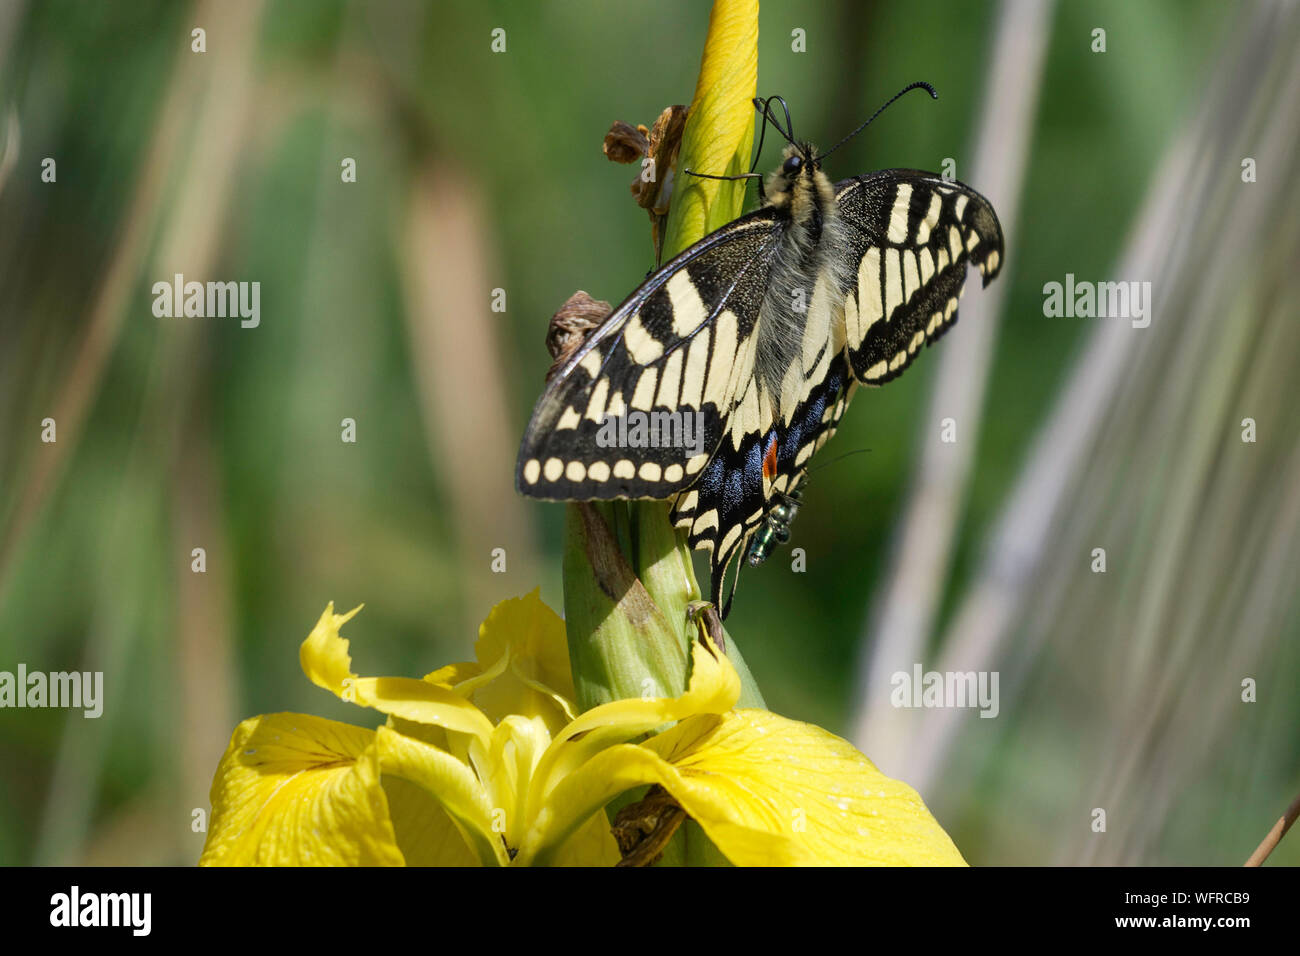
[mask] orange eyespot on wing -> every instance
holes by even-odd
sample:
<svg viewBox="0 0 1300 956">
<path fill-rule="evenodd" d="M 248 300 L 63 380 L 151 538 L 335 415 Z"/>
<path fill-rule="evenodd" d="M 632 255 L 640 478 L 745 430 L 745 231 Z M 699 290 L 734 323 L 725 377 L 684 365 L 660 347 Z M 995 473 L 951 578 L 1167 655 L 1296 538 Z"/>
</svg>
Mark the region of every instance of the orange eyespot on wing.
<svg viewBox="0 0 1300 956">
<path fill-rule="evenodd" d="M 764 456 L 762 472 L 764 479 L 770 481 L 775 478 L 778 469 L 777 452 L 777 436 L 773 434 Z"/>
</svg>

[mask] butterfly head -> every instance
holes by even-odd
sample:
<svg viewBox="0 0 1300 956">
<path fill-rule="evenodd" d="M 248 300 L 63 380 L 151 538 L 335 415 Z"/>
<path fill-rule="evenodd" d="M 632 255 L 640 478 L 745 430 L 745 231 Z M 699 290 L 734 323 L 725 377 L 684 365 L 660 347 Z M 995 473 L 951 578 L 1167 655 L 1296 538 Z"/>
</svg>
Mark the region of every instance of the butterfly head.
<svg viewBox="0 0 1300 956">
<path fill-rule="evenodd" d="M 785 147 L 781 165 L 769 175 L 765 187 L 766 203 L 781 209 L 788 209 L 794 218 L 801 221 L 819 209 L 824 215 L 833 205 L 833 190 L 829 178 L 822 172 L 820 159 L 811 143 L 791 143 Z"/>
</svg>

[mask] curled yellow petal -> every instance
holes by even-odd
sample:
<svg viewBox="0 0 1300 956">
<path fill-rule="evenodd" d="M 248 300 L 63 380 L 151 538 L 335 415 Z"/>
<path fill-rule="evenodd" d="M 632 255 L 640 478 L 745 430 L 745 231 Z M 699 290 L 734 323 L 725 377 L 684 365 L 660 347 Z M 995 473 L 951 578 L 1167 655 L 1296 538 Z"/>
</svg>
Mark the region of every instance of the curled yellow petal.
<svg viewBox="0 0 1300 956">
<path fill-rule="evenodd" d="M 345 700 L 414 722 L 439 726 L 452 731 L 471 734 L 485 741 L 492 735 L 492 724 L 473 704 L 446 687 L 415 678 L 384 677 L 380 678 L 355 678 L 341 697 Z"/>
<path fill-rule="evenodd" d="M 300 647 L 300 664 L 305 674 L 313 683 L 342 697 L 352 677 L 349 642 L 340 636 L 341 626 L 357 614 L 364 605 L 360 605 L 344 615 L 335 615 L 331 601 L 313 629 Z"/>
<path fill-rule="evenodd" d="M 492 724 L 477 707 L 444 684 L 411 678 L 361 678 L 352 672 L 348 640 L 341 636 L 340 628 L 362 608 L 357 608 L 345 615 L 334 614 L 331 602 L 300 649 L 300 661 L 305 674 L 317 685 L 333 693 L 343 700 L 411 721 L 443 727 L 448 730 L 471 734 L 486 743 L 492 732 Z"/>
<path fill-rule="evenodd" d="M 374 731 L 302 714 L 281 713 L 248 719 L 237 727 L 212 784 L 211 798 L 213 813 L 200 865 L 268 865 L 283 866 L 402 865 L 404 861 L 389 816 L 387 801 L 380 783 L 378 759 L 373 747 Z"/>
</svg>

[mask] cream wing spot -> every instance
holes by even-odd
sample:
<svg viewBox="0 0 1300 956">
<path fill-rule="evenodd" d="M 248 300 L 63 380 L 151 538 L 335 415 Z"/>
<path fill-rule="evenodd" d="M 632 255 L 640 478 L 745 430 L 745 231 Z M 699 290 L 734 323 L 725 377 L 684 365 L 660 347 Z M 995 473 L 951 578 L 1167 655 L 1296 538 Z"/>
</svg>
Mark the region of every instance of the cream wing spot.
<svg viewBox="0 0 1300 956">
<path fill-rule="evenodd" d="M 692 526 L 691 533 L 697 536 L 708 530 L 712 529 L 716 530 L 718 526 L 718 513 L 716 509 L 711 509 L 698 517 Z"/>
<path fill-rule="evenodd" d="M 731 435 L 733 448 L 739 449 L 746 434 L 759 431 L 759 405 L 756 384 L 751 380 L 740 403 L 732 412 L 732 426 Z"/>
<path fill-rule="evenodd" d="M 683 349 L 677 349 L 671 355 L 663 367 L 658 396 L 655 401 L 656 405 L 673 409 L 677 407 L 684 355 Z"/>
<path fill-rule="evenodd" d="M 909 301 L 920 285 L 916 256 L 911 250 L 905 250 L 902 255 L 904 290 L 904 301 Z"/>
<path fill-rule="evenodd" d="M 584 465 L 578 461 L 570 461 L 565 470 L 565 476 L 570 482 L 577 483 L 584 481 L 587 471 Z"/>
<path fill-rule="evenodd" d="M 865 377 L 869 380 L 875 380 L 884 376 L 888 370 L 888 366 L 886 362 L 882 360 L 866 370 Z"/>
<path fill-rule="evenodd" d="M 687 337 L 704 323 L 708 315 L 708 311 L 686 269 L 683 268 L 674 273 L 665 285 L 673 311 L 673 332 L 680 337 Z"/>
<path fill-rule="evenodd" d="M 663 353 L 663 345 L 643 326 L 639 313 L 632 317 L 626 326 L 623 335 L 623 344 L 634 362 L 641 365 L 648 365 L 661 357 Z"/>
<path fill-rule="evenodd" d="M 729 530 L 723 538 L 719 546 L 719 551 L 725 553 L 735 544 L 741 535 L 743 530 L 741 525 L 735 523 Z"/>
<path fill-rule="evenodd" d="M 613 467 L 613 473 L 615 477 L 622 479 L 630 479 L 635 477 L 636 471 L 635 467 L 631 461 L 627 459 L 620 459 Z"/>
<path fill-rule="evenodd" d="M 918 330 L 913 336 L 908 348 L 909 353 L 915 354 L 924 342 L 927 334 L 922 330 Z"/>
<path fill-rule="evenodd" d="M 532 485 L 537 483 L 541 473 L 541 463 L 536 459 L 531 459 L 526 464 L 523 470 L 523 475 L 527 484 Z"/>
<path fill-rule="evenodd" d="M 960 257 L 963 248 L 960 234 L 958 229 L 954 226 L 949 226 L 949 249 L 953 263 L 956 262 Z"/>
<path fill-rule="evenodd" d="M 703 469 L 711 457 L 707 453 L 691 457 L 686 464 L 686 472 L 693 475 Z"/>
<path fill-rule="evenodd" d="M 681 396 L 681 404 L 693 408 L 702 408 L 705 381 L 708 365 L 708 348 L 709 336 L 708 329 L 699 332 L 691 342 L 688 352 Z"/>
<path fill-rule="evenodd" d="M 576 428 L 581 421 L 582 417 L 575 409 L 569 406 L 561 416 L 556 426 L 556 430 L 571 430 Z"/>
<path fill-rule="evenodd" d="M 844 326 L 849 340 L 856 343 L 862 341 L 862 333 L 859 327 L 859 315 L 856 295 L 851 293 L 845 298 L 844 311 Z"/>
<path fill-rule="evenodd" d="M 663 474 L 663 480 L 670 483 L 675 483 L 680 481 L 684 475 L 684 467 L 680 464 L 671 464 L 664 469 Z"/>
<path fill-rule="evenodd" d="M 855 341 L 859 343 L 864 340 L 869 328 L 884 317 L 882 302 L 881 289 L 880 249 L 873 246 L 865 253 L 860 264 L 858 277 L 860 301 L 859 332 Z"/>
<path fill-rule="evenodd" d="M 662 469 L 659 464 L 652 462 L 644 462 L 640 467 L 638 474 L 642 480 L 655 483 L 659 482 L 662 475 Z"/>
<path fill-rule="evenodd" d="M 658 368 L 651 367 L 644 370 L 639 379 L 632 398 L 631 404 L 633 408 L 642 411 L 649 411 L 653 406 L 655 391 L 658 380 Z"/>
<path fill-rule="evenodd" d="M 547 481 L 554 483 L 560 478 L 564 471 L 564 466 L 560 459 L 552 457 L 548 459 L 544 467 L 543 472 Z"/>
<path fill-rule="evenodd" d="M 591 480 L 603 483 L 609 479 L 610 475 L 610 466 L 605 462 L 595 462 L 588 468 L 587 472 L 588 476 Z"/>
<path fill-rule="evenodd" d="M 602 362 L 602 356 L 598 350 L 592 348 L 578 364 L 594 380 L 600 375 Z"/>
<path fill-rule="evenodd" d="M 959 194 L 954 204 L 954 217 L 960 221 L 963 217 L 966 206 L 969 198 L 964 194 Z"/>
<path fill-rule="evenodd" d="M 902 303 L 902 281 L 898 250 L 891 248 L 886 250 L 885 257 L 885 314 L 887 322 L 892 319 L 895 311 Z"/>
<path fill-rule="evenodd" d="M 889 371 L 895 371 L 902 367 L 906 362 L 907 358 L 907 353 L 901 349 L 890 362 L 889 367 Z"/>
<path fill-rule="evenodd" d="M 932 254 L 928 248 L 923 248 L 919 254 L 921 284 L 928 284 L 934 273 L 934 262 Z"/>
<path fill-rule="evenodd" d="M 889 242 L 896 244 L 901 244 L 907 240 L 907 230 L 908 214 L 910 206 L 912 189 L 910 184 L 905 183 L 898 186 L 891 212 L 887 235 Z"/>
<path fill-rule="evenodd" d="M 736 316 L 728 309 L 720 315 L 714 329 L 714 343 L 707 373 L 705 400 L 721 408 L 732 377 L 732 367 L 737 358 L 737 341 L 738 321 Z"/>
<path fill-rule="evenodd" d="M 593 389 L 585 415 L 586 418 L 594 422 L 602 422 L 605 416 L 605 411 L 610 381 L 606 378 L 601 378 Z"/>
<path fill-rule="evenodd" d="M 916 239 L 916 245 L 923 246 L 928 243 L 931 232 L 937 224 L 942 206 L 942 200 L 938 193 L 933 193 L 931 198 L 927 214 L 918 227 Z"/>
</svg>

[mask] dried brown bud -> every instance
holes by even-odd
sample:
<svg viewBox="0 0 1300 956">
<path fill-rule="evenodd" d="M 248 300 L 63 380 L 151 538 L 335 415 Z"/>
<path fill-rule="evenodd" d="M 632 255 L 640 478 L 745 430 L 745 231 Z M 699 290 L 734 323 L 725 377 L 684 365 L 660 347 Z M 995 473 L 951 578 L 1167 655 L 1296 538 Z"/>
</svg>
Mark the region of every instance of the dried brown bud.
<svg viewBox="0 0 1300 956">
<path fill-rule="evenodd" d="M 689 110 L 684 105 L 674 105 L 664 109 L 649 131 L 643 124 L 635 127 L 620 121 L 614 123 L 605 137 L 603 149 L 607 158 L 620 163 L 632 163 L 649 158 L 649 163 L 641 162 L 641 169 L 631 185 L 631 191 L 638 205 L 648 211 L 652 225 L 652 236 L 657 260 L 660 253 L 662 232 L 671 199 L 675 165 L 679 155 L 682 135 Z"/>
<path fill-rule="evenodd" d="M 593 299 L 586 291 L 579 290 L 572 295 L 551 318 L 546 339 L 547 348 L 555 361 L 546 375 L 546 381 L 550 380 L 553 376 L 613 310 L 609 302 Z"/>
<path fill-rule="evenodd" d="M 627 164 L 635 162 L 648 153 L 650 146 L 647 129 L 643 126 L 634 127 L 622 121 L 616 121 L 605 136 L 603 147 L 604 154 L 613 162 Z"/>
</svg>

